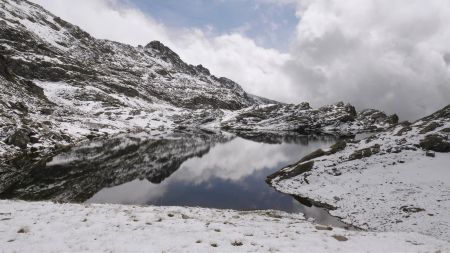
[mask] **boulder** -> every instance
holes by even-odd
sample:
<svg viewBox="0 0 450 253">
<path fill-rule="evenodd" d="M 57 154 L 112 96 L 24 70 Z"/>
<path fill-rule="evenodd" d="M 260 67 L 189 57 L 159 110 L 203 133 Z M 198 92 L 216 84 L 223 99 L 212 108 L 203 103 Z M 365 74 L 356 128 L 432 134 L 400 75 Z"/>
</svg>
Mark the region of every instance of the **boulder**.
<svg viewBox="0 0 450 253">
<path fill-rule="evenodd" d="M 26 149 L 28 144 L 30 141 L 29 131 L 25 129 L 17 129 L 13 134 L 8 137 L 5 141 L 6 144 L 16 146 L 22 149 Z"/>
<path fill-rule="evenodd" d="M 447 140 L 447 138 L 437 134 L 431 134 L 426 136 L 425 137 L 425 138 L 420 141 L 420 147 L 426 150 L 430 150 L 438 152 L 450 152 L 450 144 Z"/>
</svg>

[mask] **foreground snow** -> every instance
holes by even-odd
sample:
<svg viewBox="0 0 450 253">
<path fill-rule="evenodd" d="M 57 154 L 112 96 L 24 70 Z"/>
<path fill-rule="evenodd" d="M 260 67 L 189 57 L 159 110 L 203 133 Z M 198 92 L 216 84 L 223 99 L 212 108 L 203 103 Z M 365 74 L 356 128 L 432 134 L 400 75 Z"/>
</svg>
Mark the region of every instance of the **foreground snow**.
<svg viewBox="0 0 450 253">
<path fill-rule="evenodd" d="M 446 242 L 415 233 L 381 233 L 346 231 L 341 229 L 321 230 L 311 223 L 303 219 L 301 215 L 295 215 L 271 211 L 248 212 L 178 207 L 140 207 L 136 206 L 57 204 L 42 202 L 0 201 L 0 252 L 28 252 L 95 251 L 118 252 L 128 251 L 149 252 L 252 252 L 292 252 L 296 251 L 311 252 L 442 252 L 450 250 L 450 245 Z"/>
</svg>

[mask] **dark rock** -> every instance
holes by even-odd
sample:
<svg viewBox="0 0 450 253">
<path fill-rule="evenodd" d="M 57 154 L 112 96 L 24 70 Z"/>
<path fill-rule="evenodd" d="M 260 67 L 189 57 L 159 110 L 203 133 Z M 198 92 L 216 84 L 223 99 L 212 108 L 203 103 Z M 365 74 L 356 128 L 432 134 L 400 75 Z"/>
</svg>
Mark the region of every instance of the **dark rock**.
<svg viewBox="0 0 450 253">
<path fill-rule="evenodd" d="M 349 113 L 351 117 L 352 116 L 354 119 L 357 115 L 357 113 L 355 107 L 350 104 L 346 104 L 348 105 L 345 105 L 345 111 Z"/>
<path fill-rule="evenodd" d="M 307 110 L 311 109 L 311 108 L 310 104 L 306 102 L 303 102 L 297 105 L 297 106 L 299 110 Z"/>
<path fill-rule="evenodd" d="M 210 71 L 208 69 L 201 65 L 197 65 L 196 68 L 197 71 L 203 74 L 208 76 L 210 75 Z"/>
<path fill-rule="evenodd" d="M 322 149 L 319 149 L 313 152 L 308 155 L 307 155 L 300 160 L 299 163 L 301 163 L 320 157 L 326 155 L 326 151 L 325 153 Z"/>
<path fill-rule="evenodd" d="M 350 155 L 349 158 L 350 161 L 353 160 L 361 159 L 365 157 L 369 157 L 375 154 L 379 153 L 380 149 L 380 145 L 377 144 L 373 146 L 368 148 L 357 150 L 354 151 L 353 154 Z"/>
<path fill-rule="evenodd" d="M 5 79 L 9 81 L 13 81 L 14 79 L 14 75 L 8 67 L 7 64 L 7 60 L 4 56 L 0 54 L 0 75 L 4 77 Z"/>
<path fill-rule="evenodd" d="M 28 113 L 28 107 L 22 102 L 19 101 L 14 103 L 11 102 L 9 103 L 11 108 L 15 110 L 17 110 L 23 113 Z"/>
<path fill-rule="evenodd" d="M 231 243 L 232 246 L 236 246 L 236 247 L 244 245 L 243 244 L 243 243 L 239 241 L 235 241 Z"/>
<path fill-rule="evenodd" d="M 323 230 L 330 231 L 334 229 L 330 226 L 318 225 L 317 225 L 315 227 L 316 230 Z"/>
<path fill-rule="evenodd" d="M 415 213 L 425 211 L 425 209 L 417 207 L 411 206 L 403 206 L 399 208 L 401 209 L 400 210 L 404 211 L 402 212 L 411 213 Z"/>
<path fill-rule="evenodd" d="M 52 114 L 54 110 L 50 108 L 42 108 L 41 110 L 40 108 L 40 113 L 44 115 L 50 115 Z"/>
<path fill-rule="evenodd" d="M 28 137 L 30 138 L 30 142 L 34 144 L 37 143 L 39 143 L 40 139 L 39 137 L 33 136 Z"/>
<path fill-rule="evenodd" d="M 300 163 L 296 164 L 294 168 L 288 171 L 281 170 L 267 177 L 266 182 L 270 183 L 271 180 L 279 176 L 281 180 L 285 180 L 290 178 L 295 177 L 304 173 L 312 170 L 314 165 L 314 161 L 308 161 L 310 162 Z"/>
<path fill-rule="evenodd" d="M 426 156 L 431 157 L 435 157 L 435 153 L 431 151 L 427 151 L 426 154 Z"/>
<path fill-rule="evenodd" d="M 397 124 L 399 121 L 399 117 L 395 114 L 390 115 L 387 119 L 387 122 L 390 124 Z"/>
<path fill-rule="evenodd" d="M 447 140 L 447 138 L 437 134 L 432 134 L 431 135 L 427 135 L 424 139 L 420 141 L 420 146 L 422 149 L 435 151 L 438 152 L 450 152 L 450 144 Z"/>
<path fill-rule="evenodd" d="M 423 128 L 422 129 L 419 133 L 421 134 L 425 134 L 436 129 L 436 128 L 441 126 L 442 125 L 436 122 L 432 122 L 430 123 Z"/>
<path fill-rule="evenodd" d="M 344 236 L 340 235 L 333 235 L 332 237 L 338 241 L 348 241 L 348 238 Z"/>
<path fill-rule="evenodd" d="M 28 144 L 29 143 L 30 143 L 29 131 L 28 131 L 24 129 L 17 129 L 13 134 L 6 139 L 5 143 L 9 145 L 13 145 L 18 147 L 22 149 L 26 149 Z"/>
<path fill-rule="evenodd" d="M 400 136 L 407 132 L 411 131 L 412 129 L 413 128 L 409 125 L 407 125 L 405 126 L 398 131 L 395 135 L 396 136 Z"/>
<path fill-rule="evenodd" d="M 327 155 L 333 154 L 339 151 L 341 151 L 345 149 L 347 145 L 345 141 L 341 140 L 340 140 L 334 144 L 329 148 L 331 148 L 329 152 L 327 152 Z"/>
</svg>

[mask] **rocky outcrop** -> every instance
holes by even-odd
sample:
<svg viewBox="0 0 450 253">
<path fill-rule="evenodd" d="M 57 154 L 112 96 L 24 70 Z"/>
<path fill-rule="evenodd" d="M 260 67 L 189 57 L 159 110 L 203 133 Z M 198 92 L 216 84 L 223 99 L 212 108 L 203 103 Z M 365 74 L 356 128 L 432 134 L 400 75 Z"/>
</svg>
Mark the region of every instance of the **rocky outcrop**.
<svg viewBox="0 0 450 253">
<path fill-rule="evenodd" d="M 8 137 L 5 141 L 6 144 L 13 145 L 18 147 L 22 149 L 26 149 L 29 142 L 30 144 L 31 140 L 30 137 L 30 132 L 24 129 L 18 129 Z"/>
<path fill-rule="evenodd" d="M 226 130 L 235 132 L 244 131 L 268 132 L 273 131 L 292 131 L 302 134 L 327 133 L 341 135 L 350 135 L 358 132 L 371 131 L 378 131 L 393 125 L 393 120 L 396 116 L 388 116 L 382 112 L 375 110 L 367 110 L 357 113 L 355 109 L 352 105 L 340 102 L 333 105 L 324 106 L 317 109 L 311 108 L 308 103 L 303 103 L 296 105 L 285 105 L 281 104 L 267 105 L 259 105 L 243 109 L 239 111 L 232 117 L 221 122 L 221 127 Z"/>
</svg>

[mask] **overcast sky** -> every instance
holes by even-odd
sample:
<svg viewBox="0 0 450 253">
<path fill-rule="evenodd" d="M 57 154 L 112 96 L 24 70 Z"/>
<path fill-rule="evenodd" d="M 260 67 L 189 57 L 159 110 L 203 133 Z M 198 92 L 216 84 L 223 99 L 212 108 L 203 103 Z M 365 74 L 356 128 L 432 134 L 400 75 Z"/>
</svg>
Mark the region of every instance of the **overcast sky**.
<svg viewBox="0 0 450 253">
<path fill-rule="evenodd" d="M 382 109 L 389 113 L 398 113 L 401 118 L 412 120 L 425 115 L 450 103 L 450 1 L 446 0 L 346 0 L 192 0 L 188 1 L 174 0 L 33 0 L 59 16 L 79 26 L 98 38 L 104 38 L 134 45 L 144 45 L 153 40 L 160 40 L 174 50 L 188 63 L 201 64 L 209 68 L 213 74 L 233 79 L 251 93 L 285 102 L 297 103 L 307 101 L 316 106 L 342 101 L 356 105 L 358 109 L 371 108 Z"/>
</svg>

